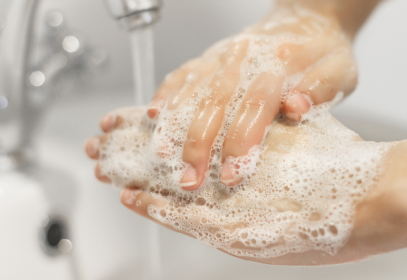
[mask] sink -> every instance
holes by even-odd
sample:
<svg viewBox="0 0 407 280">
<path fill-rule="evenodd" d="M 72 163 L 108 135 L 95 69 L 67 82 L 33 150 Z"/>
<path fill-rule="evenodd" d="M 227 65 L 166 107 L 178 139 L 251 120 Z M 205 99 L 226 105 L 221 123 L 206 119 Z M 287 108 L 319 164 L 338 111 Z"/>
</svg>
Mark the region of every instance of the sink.
<svg viewBox="0 0 407 280">
<path fill-rule="evenodd" d="M 0 221 L 2 228 L 0 232 L 0 274 L 2 279 L 71 279 L 72 272 L 70 260 L 67 256 L 63 256 L 56 258 L 51 258 L 44 250 L 41 245 L 41 231 L 46 221 L 47 215 L 50 211 L 50 205 L 40 184 L 28 176 L 13 172 L 0 175 Z M 47 277 L 41 278 L 45 271 Z M 39 278 L 33 278 L 36 274 Z"/>
</svg>

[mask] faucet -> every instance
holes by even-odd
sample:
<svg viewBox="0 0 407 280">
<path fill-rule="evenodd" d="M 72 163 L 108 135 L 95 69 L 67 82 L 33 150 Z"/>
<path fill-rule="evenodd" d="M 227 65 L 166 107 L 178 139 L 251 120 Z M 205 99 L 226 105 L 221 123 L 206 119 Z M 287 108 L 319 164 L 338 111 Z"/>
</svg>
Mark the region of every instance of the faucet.
<svg viewBox="0 0 407 280">
<path fill-rule="evenodd" d="M 79 41 L 74 36 L 67 36 L 64 48 L 68 55 L 54 56 L 49 64 L 37 66 L 44 69 L 35 69 L 33 64 L 35 47 L 35 26 L 38 7 L 42 0 L 9 0 L 9 7 L 4 27 L 0 32 L 0 138 L 0 171 L 5 169 L 16 168 L 35 162 L 35 150 L 33 146 L 33 139 L 42 115 L 49 104 L 54 94 L 59 89 L 53 86 L 52 78 L 62 74 L 68 60 L 76 58 L 72 55 L 79 47 Z M 125 30 L 142 29 L 153 24 L 158 21 L 160 16 L 161 0 L 105 0 L 106 5 L 112 15 Z M 57 17 L 51 25 L 60 22 Z M 84 60 L 77 57 L 76 62 Z M 0 17 L 1 26 L 3 22 Z"/>
<path fill-rule="evenodd" d="M 161 0 L 104 0 L 114 18 L 118 20 L 120 24 L 124 29 L 129 30 L 143 28 L 152 24 L 158 21 L 160 17 L 160 9 L 162 5 Z"/>
</svg>

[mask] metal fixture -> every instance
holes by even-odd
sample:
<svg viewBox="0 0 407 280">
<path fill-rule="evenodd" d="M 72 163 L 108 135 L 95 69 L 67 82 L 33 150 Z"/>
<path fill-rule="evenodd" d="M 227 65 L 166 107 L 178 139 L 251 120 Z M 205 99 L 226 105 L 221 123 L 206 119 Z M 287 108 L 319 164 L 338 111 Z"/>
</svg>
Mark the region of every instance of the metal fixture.
<svg viewBox="0 0 407 280">
<path fill-rule="evenodd" d="M 33 24 L 35 17 L 38 1 L 11 1 L 2 31 L 1 35 L 0 50 L 0 97 L 2 100 L 2 109 L 0 109 L 0 149 L 3 150 L 2 154 L 10 158 L 16 163 L 25 161 L 25 157 L 29 157 L 30 152 L 28 148 L 32 137 L 30 137 L 35 129 L 35 124 L 31 120 L 37 116 L 37 110 L 28 104 L 28 95 L 25 80 L 31 53 L 30 48 L 32 37 Z M 4 158 L 1 162 L 7 162 Z"/>
<path fill-rule="evenodd" d="M 98 49 L 88 47 L 83 40 L 69 31 L 61 13 L 51 12 L 46 19 L 48 34 L 47 46 L 38 46 L 38 38 L 35 37 L 37 10 L 40 0 L 25 0 L 13 1 L 9 0 L 9 8 L 6 17 L 0 19 L 1 36 L 0 41 L 0 170 L 18 167 L 34 162 L 35 156 L 35 150 L 33 146 L 33 137 L 43 114 L 55 94 L 61 90 L 60 84 L 68 77 L 80 78 L 84 72 L 95 69 L 104 64 L 106 60 L 106 54 Z M 130 30 L 147 26 L 156 22 L 159 18 L 161 0 L 106 0 L 107 5 L 113 15 L 126 30 Z"/>
<path fill-rule="evenodd" d="M 9 19 L 2 35 L 0 49 L 0 148 L 3 152 L 3 158 L 0 162 L 0 170 L 12 166 L 20 166 L 32 162 L 34 157 L 33 140 L 33 135 L 44 111 L 66 82 L 75 79 L 103 65 L 106 60 L 106 54 L 101 50 L 89 47 L 84 40 L 80 40 L 69 29 L 61 13 L 55 11 L 47 14 L 44 28 L 40 38 L 33 38 L 35 15 L 31 10 L 36 8 L 38 1 L 28 1 L 32 5 L 23 6 L 21 1 L 13 1 L 10 8 Z M 19 20 L 23 25 L 16 24 Z M 3 159 L 6 154 L 8 160 Z"/>
<path fill-rule="evenodd" d="M 141 28 L 151 25 L 158 21 L 160 17 L 160 10 L 162 6 L 162 0 L 105 0 L 106 3 L 113 17 L 118 20 L 120 24 L 124 29 L 129 30 Z"/>
</svg>

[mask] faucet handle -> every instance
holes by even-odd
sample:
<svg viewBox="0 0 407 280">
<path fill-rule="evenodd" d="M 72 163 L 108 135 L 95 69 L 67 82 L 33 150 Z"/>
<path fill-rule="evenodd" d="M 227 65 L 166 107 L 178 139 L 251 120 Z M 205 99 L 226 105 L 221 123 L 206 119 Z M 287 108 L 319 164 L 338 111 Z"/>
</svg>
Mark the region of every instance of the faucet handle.
<svg viewBox="0 0 407 280">
<path fill-rule="evenodd" d="M 71 32 L 64 20 L 63 16 L 58 12 L 50 12 L 46 18 L 44 32 L 39 35 L 32 26 L 34 22 L 34 16 L 27 18 L 21 10 L 28 11 L 34 15 L 36 6 L 31 2 L 25 6 L 19 1 L 14 1 L 13 15 L 21 15 L 20 19 L 10 15 L 6 19 L 7 23 L 2 34 L 0 53 L 0 91 L 0 171 L 25 165 L 35 161 L 34 137 L 41 119 L 46 109 L 57 94 L 64 90 L 65 86 L 77 86 L 73 79 L 81 78 L 83 82 L 88 75 L 104 68 L 107 63 L 107 55 L 103 50 L 89 46 L 83 36 Z M 15 28 L 24 26 L 21 32 Z M 19 23 L 24 20 L 24 25 Z"/>
<path fill-rule="evenodd" d="M 45 22 L 46 28 L 44 38 L 38 49 L 41 53 L 37 56 L 39 59 L 33 63 L 28 72 L 27 78 L 31 93 L 30 96 L 32 106 L 42 107 L 48 104 L 52 99 L 51 97 L 62 90 L 64 85 L 72 85 L 74 80 L 83 82 L 88 80 L 89 75 L 102 70 L 106 67 L 108 59 L 107 53 L 100 48 L 94 47 L 87 43 L 85 36 L 71 32 L 66 23 L 62 14 L 56 11 L 52 11 L 47 14 Z"/>
</svg>

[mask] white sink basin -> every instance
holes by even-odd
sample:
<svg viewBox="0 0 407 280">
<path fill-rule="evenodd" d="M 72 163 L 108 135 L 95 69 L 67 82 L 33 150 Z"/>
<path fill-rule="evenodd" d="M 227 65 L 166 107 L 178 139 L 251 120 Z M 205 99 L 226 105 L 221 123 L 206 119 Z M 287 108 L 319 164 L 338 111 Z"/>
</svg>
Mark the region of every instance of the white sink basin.
<svg viewBox="0 0 407 280">
<path fill-rule="evenodd" d="M 56 258 L 50 258 L 41 247 L 41 238 L 40 231 L 49 212 L 50 206 L 41 185 L 30 177 L 16 173 L 9 173 L 0 175 L 0 222 L 1 226 L 0 237 L 0 279 L 71 279 L 72 271 L 69 258 L 67 256 L 63 256 Z"/>
</svg>

